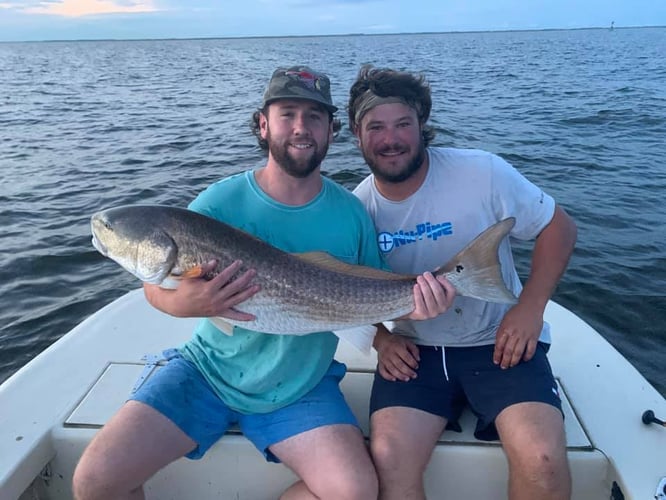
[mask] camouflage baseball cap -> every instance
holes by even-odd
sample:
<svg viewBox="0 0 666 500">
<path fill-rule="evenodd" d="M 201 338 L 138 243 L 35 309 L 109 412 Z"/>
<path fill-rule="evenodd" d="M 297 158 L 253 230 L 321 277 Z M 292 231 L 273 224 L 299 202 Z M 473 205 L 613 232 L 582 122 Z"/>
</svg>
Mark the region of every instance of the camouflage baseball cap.
<svg viewBox="0 0 666 500">
<path fill-rule="evenodd" d="M 323 104 L 331 113 L 335 113 L 339 109 L 332 102 L 330 90 L 330 79 L 325 75 L 315 71 L 306 66 L 296 66 L 288 68 L 279 68 L 275 70 L 272 76 L 263 98 L 263 105 L 265 106 L 278 99 L 304 99 L 314 101 Z"/>
</svg>

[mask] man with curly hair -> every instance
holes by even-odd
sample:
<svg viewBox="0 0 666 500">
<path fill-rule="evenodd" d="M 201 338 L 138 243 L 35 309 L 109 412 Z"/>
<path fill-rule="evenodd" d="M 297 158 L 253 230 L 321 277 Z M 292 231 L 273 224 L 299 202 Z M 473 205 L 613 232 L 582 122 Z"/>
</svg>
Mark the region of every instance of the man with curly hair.
<svg viewBox="0 0 666 500">
<path fill-rule="evenodd" d="M 523 287 L 516 271 L 508 238 L 501 243 L 499 254 L 505 282 L 519 299 L 516 305 L 496 304 L 458 296 L 449 311 L 433 319 L 417 322 L 408 319 L 395 322 L 390 332 L 383 327 L 373 341 L 379 358 L 371 396 L 371 453 L 379 476 L 380 499 L 425 499 L 423 474 L 440 435 L 447 425 L 454 428 L 464 406 L 469 405 L 478 419 L 475 436 L 482 440 L 500 439 L 509 463 L 509 498 L 514 499 L 569 499 L 571 488 L 560 399 L 546 354 L 550 340 L 549 327 L 543 320 L 544 309 L 566 267 L 576 240 L 576 225 L 556 202 L 500 157 L 484 151 L 429 146 L 435 133 L 427 123 L 432 105 L 430 88 L 424 77 L 401 71 L 363 66 L 351 88 L 348 105 L 349 122 L 371 173 L 354 191 L 374 219 L 380 249 L 393 272 L 417 274 L 446 261 L 489 226 L 510 216 L 516 219 L 510 236 L 523 240 L 535 239 L 530 274 Z"/>
</svg>

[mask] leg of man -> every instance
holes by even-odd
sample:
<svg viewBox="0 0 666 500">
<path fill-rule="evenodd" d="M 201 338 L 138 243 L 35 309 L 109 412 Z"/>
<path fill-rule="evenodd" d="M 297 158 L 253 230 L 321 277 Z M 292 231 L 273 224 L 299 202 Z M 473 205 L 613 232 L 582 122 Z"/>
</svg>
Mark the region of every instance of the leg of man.
<svg viewBox="0 0 666 500">
<path fill-rule="evenodd" d="M 342 500 L 368 500 L 377 498 L 377 484 L 376 473 L 359 429 L 352 425 L 328 425 L 302 433 L 275 444 L 269 448 L 280 460 L 297 474 L 302 480 L 291 487 L 282 495 L 281 500 L 321 499 Z"/>
<path fill-rule="evenodd" d="M 443 348 L 428 346 L 418 346 L 420 361 L 416 371 L 417 377 L 407 382 L 386 380 L 379 373 L 375 374 L 370 404 L 371 416 L 371 452 L 379 478 L 380 499 L 384 500 L 425 499 L 423 479 L 424 473 L 438 439 L 449 420 L 456 421 L 462 409 L 460 386 L 454 381 L 449 380 L 445 368 Z"/>
<path fill-rule="evenodd" d="M 74 495 L 77 500 L 132 499 L 144 499 L 142 484 L 160 469 L 195 448 L 196 444 L 170 420 L 148 405 L 135 401 L 128 401 L 95 437 L 84 453 L 75 471 L 73 482 Z"/>
<path fill-rule="evenodd" d="M 566 454 L 566 442 L 562 415 L 558 409 L 548 404 L 535 402 L 515 404 L 503 410 L 496 419 L 496 426 L 509 463 L 509 496 L 511 500 L 533 499 L 537 498 L 545 500 L 562 500 L 569 499 L 571 495 L 571 481 Z"/>
<path fill-rule="evenodd" d="M 385 500 L 420 500 L 425 499 L 423 476 L 435 446 L 446 425 L 446 419 L 418 409 L 403 407 L 390 407 L 373 412 L 371 419 L 371 452 L 379 478 L 380 499 Z"/>
<path fill-rule="evenodd" d="M 308 499 L 319 498 L 363 500 L 377 498 L 377 477 L 357 421 L 338 386 L 346 371 L 345 364 L 333 361 L 327 372 L 317 386 L 294 403 L 267 414 L 242 415 L 239 425 L 246 436 L 269 461 L 283 462 L 295 472 L 301 480 L 284 493 L 283 499 Z"/>
<path fill-rule="evenodd" d="M 186 454 L 190 458 L 200 458 L 225 432 L 234 416 L 230 409 L 221 401 L 194 365 L 176 353 L 171 355 L 169 363 L 151 376 L 109 422 L 99 432 L 85 451 L 74 473 L 73 486 L 75 497 L 80 500 L 89 499 L 143 499 L 142 484 L 163 467 Z"/>
<path fill-rule="evenodd" d="M 571 484 L 567 461 L 564 425 L 560 399 L 550 365 L 547 359 L 547 345 L 539 343 L 534 355 L 529 361 L 522 361 L 512 368 L 504 369 L 492 362 L 493 345 L 468 348 L 449 349 L 452 363 L 459 372 L 464 374 L 464 386 L 470 404 L 479 418 L 475 435 L 480 439 L 500 439 L 509 464 L 509 496 L 510 500 L 533 499 L 566 499 L 570 498 Z"/>
</svg>

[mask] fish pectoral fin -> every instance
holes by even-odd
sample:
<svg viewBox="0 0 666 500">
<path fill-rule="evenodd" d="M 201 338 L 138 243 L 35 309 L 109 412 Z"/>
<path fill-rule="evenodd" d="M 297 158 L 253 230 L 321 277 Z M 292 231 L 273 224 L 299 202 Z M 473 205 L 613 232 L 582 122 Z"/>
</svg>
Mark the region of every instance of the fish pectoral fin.
<svg viewBox="0 0 666 500">
<path fill-rule="evenodd" d="M 340 338 L 350 343 L 364 354 L 369 355 L 371 351 L 372 345 L 377 329 L 374 325 L 365 325 L 363 326 L 340 330 L 332 332 Z"/>
<path fill-rule="evenodd" d="M 203 274 L 202 267 L 201 265 L 197 265 L 185 271 L 180 275 L 179 274 L 178 278 L 198 278 L 202 276 Z"/>
<path fill-rule="evenodd" d="M 307 252 L 305 253 L 293 253 L 291 255 L 301 260 L 333 272 L 338 272 L 358 277 L 389 280 L 410 280 L 414 278 L 413 276 L 404 275 L 393 273 L 379 269 L 365 266 L 348 264 L 339 260 L 327 253 L 323 252 Z"/>
<path fill-rule="evenodd" d="M 224 318 L 220 317 L 209 317 L 208 319 L 221 331 L 228 336 L 232 336 L 233 332 L 234 326 L 230 323 Z"/>
<path fill-rule="evenodd" d="M 194 278 L 199 278 L 203 276 L 202 265 L 197 265 L 179 274 L 169 274 L 160 284 L 161 288 L 173 289 L 177 288 L 179 284 L 183 279 Z"/>
</svg>

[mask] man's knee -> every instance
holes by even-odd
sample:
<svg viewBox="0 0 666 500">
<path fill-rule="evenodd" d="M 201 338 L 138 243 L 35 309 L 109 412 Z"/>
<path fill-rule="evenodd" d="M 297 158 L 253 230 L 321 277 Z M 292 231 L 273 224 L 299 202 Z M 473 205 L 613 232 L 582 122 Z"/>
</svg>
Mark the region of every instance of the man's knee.
<svg viewBox="0 0 666 500">
<path fill-rule="evenodd" d="M 378 480 L 376 474 L 373 469 L 372 473 L 369 473 L 362 476 L 358 476 L 352 480 L 339 481 L 338 484 L 340 488 L 338 491 L 339 497 L 337 494 L 330 497 L 333 498 L 344 498 L 361 500 L 368 499 L 376 499 L 378 496 Z"/>
<path fill-rule="evenodd" d="M 382 471 L 389 470 L 397 470 L 404 461 L 401 461 L 396 449 L 398 448 L 391 437 L 387 435 L 373 435 L 370 444 L 371 455 L 376 468 Z"/>
<path fill-rule="evenodd" d="M 532 470 L 534 475 L 543 476 L 551 476 L 563 471 L 567 467 L 566 458 L 561 455 L 558 450 L 554 452 L 550 450 L 537 450 L 537 452 L 528 457 L 526 462 L 528 467 Z"/>
<path fill-rule="evenodd" d="M 379 489 L 377 476 L 373 469 L 363 473 L 343 474 L 325 474 L 316 479 L 311 479 L 305 483 L 308 489 L 319 498 L 326 499 L 364 500 L 377 498 Z"/>
<path fill-rule="evenodd" d="M 106 497 L 104 492 L 113 490 L 112 485 L 108 484 L 108 480 L 103 473 L 103 467 L 97 466 L 84 456 L 76 467 L 73 476 L 72 487 L 75 500 L 101 499 Z"/>
<path fill-rule="evenodd" d="M 421 477 L 424 473 L 430 457 L 416 453 L 410 453 L 411 460 L 404 460 L 405 453 L 400 442 L 389 435 L 384 434 L 382 435 L 373 435 L 370 444 L 371 455 L 376 468 L 381 475 L 398 473 L 403 476 Z"/>
<path fill-rule="evenodd" d="M 561 490 L 568 490 L 570 486 L 570 476 L 567 457 L 565 448 L 556 443 L 542 442 L 544 443 L 533 443 L 531 447 L 523 451 L 520 456 L 508 461 L 512 473 L 519 476 L 525 481 L 534 485 L 543 491 L 555 492 Z"/>
<path fill-rule="evenodd" d="M 84 453 L 76 467 L 73 475 L 72 484 L 73 495 L 76 500 L 87 500 L 91 499 L 98 500 L 126 498 L 141 498 L 142 494 L 140 488 L 131 490 L 121 478 L 122 474 L 115 473 L 113 467 L 104 461 L 95 459 L 94 455 L 88 454 Z"/>
</svg>

